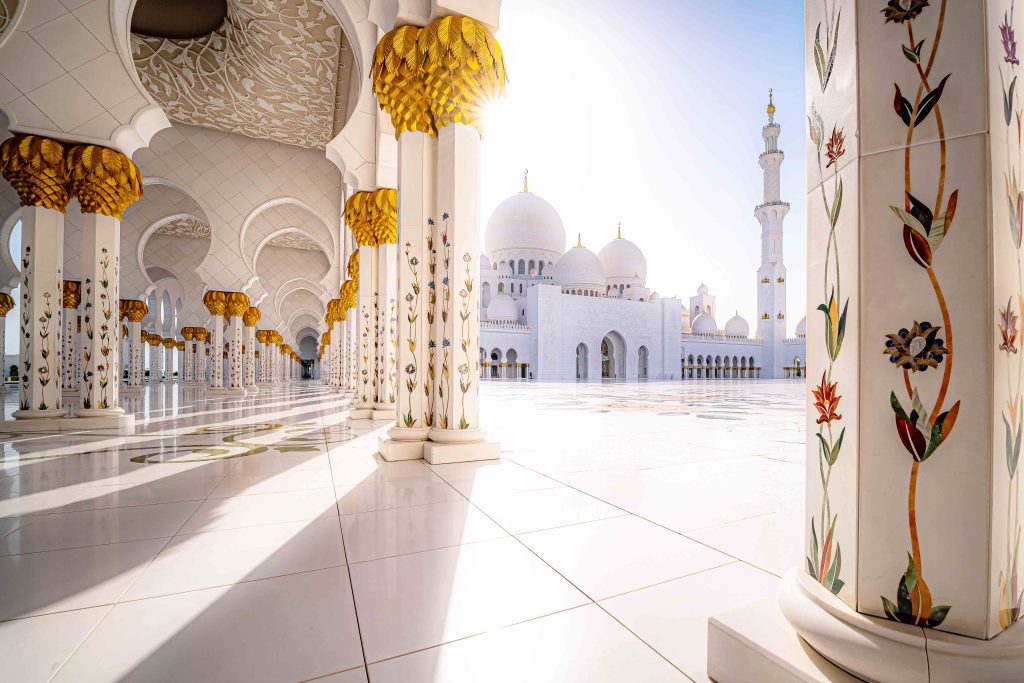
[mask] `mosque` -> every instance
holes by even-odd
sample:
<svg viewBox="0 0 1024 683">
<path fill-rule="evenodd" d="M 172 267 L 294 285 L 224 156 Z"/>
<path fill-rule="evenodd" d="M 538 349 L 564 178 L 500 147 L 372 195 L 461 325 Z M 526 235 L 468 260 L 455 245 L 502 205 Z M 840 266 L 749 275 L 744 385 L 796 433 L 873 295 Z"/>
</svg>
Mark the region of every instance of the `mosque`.
<svg viewBox="0 0 1024 683">
<path fill-rule="evenodd" d="M 803 377 L 806 358 L 806 318 L 799 320 L 793 337 L 787 336 L 786 271 L 783 261 L 783 222 L 791 206 L 781 200 L 780 169 L 784 154 L 777 144 L 782 127 L 774 121 L 775 108 L 771 96 L 762 133 L 766 149 L 758 159 L 764 174 L 764 198 L 754 213 L 761 226 L 762 261 L 757 273 L 758 320 L 752 335 L 750 325 L 738 312 L 720 328 L 716 298 L 703 283 L 685 305 L 679 298 L 662 296 L 647 285 L 647 261 L 641 248 L 623 236 L 620 223 L 617 236 L 595 253 L 580 240 L 566 251 L 566 230 L 557 209 L 530 190 L 525 176 L 522 191 L 502 201 L 488 219 L 481 262 L 481 374 L 486 378 L 555 380 L 618 379 L 739 379 Z"/>
</svg>

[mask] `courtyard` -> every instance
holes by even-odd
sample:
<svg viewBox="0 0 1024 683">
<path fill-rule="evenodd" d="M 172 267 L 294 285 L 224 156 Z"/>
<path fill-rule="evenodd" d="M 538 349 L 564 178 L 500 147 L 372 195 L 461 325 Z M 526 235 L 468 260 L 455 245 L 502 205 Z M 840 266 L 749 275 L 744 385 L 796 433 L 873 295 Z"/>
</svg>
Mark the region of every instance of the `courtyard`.
<svg viewBox="0 0 1024 683">
<path fill-rule="evenodd" d="M 139 424 L 135 436 L 115 437 L 87 433 L 4 436 L 0 468 L 0 653 L 8 680 L 207 680 L 377 682 L 454 681 L 706 681 L 707 617 L 774 596 L 780 574 L 802 562 L 804 384 L 784 381 L 635 383 L 485 383 L 480 394 L 489 437 L 501 443 L 502 460 L 430 466 L 421 460 L 387 463 L 374 454 L 386 422 L 348 421 L 347 401 L 315 382 L 282 383 L 248 398 L 210 400 L 178 384 L 153 384 L 132 398 Z M 5 394 L 5 414 L 14 409 L 17 396 Z"/>
</svg>

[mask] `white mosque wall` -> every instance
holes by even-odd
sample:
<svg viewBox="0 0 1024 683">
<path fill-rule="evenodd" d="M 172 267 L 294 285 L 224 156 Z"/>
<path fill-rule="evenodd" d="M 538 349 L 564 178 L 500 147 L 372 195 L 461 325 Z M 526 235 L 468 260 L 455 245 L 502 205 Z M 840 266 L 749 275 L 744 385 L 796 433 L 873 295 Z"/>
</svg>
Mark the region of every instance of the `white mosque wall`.
<svg viewBox="0 0 1024 683">
<path fill-rule="evenodd" d="M 606 338 L 611 342 L 613 361 L 612 379 L 639 379 L 644 373 L 648 379 L 678 379 L 680 372 L 680 303 L 678 299 L 667 298 L 657 302 L 641 302 L 619 299 L 563 294 L 558 286 L 538 284 L 528 289 L 526 306 L 530 345 L 530 371 L 534 379 L 549 380 L 577 380 L 577 349 L 584 344 L 586 376 L 579 379 L 600 379 L 602 375 L 601 345 Z M 641 347 L 646 353 L 646 373 L 641 371 Z"/>
</svg>

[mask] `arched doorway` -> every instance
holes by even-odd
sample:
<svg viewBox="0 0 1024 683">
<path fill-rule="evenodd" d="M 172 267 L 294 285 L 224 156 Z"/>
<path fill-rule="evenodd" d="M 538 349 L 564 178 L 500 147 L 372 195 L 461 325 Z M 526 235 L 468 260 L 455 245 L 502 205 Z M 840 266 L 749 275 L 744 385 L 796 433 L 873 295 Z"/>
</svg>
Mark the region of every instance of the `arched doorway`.
<svg viewBox="0 0 1024 683">
<path fill-rule="evenodd" d="M 509 379 L 516 379 L 516 364 L 518 356 L 516 351 L 513 349 L 509 349 L 506 353 L 506 359 L 507 363 L 506 372 L 504 376 Z"/>
<path fill-rule="evenodd" d="M 612 331 L 605 336 L 601 343 L 602 379 L 619 379 L 625 377 L 625 342 L 619 333 Z"/>
<path fill-rule="evenodd" d="M 500 377 L 501 351 L 497 349 L 492 349 L 490 356 L 490 360 L 491 364 L 490 369 L 490 377 L 495 379 Z"/>
<path fill-rule="evenodd" d="M 648 379 L 648 350 L 646 346 L 641 346 L 638 351 L 638 379 Z"/>
<path fill-rule="evenodd" d="M 589 355 L 588 348 L 585 344 L 581 343 L 576 347 L 576 379 L 587 379 L 588 375 L 588 357 Z"/>
</svg>

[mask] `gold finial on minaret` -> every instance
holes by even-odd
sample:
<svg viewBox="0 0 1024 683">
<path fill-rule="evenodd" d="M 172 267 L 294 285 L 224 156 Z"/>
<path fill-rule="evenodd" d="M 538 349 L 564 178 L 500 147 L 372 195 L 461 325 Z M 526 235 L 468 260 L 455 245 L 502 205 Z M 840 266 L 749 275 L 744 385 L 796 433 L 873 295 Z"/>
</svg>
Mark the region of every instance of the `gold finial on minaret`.
<svg viewBox="0 0 1024 683">
<path fill-rule="evenodd" d="M 772 115 L 777 111 L 773 103 L 773 89 L 769 88 L 769 104 L 766 110 L 769 115 Z"/>
<path fill-rule="evenodd" d="M 523 173 L 524 173 L 523 182 L 523 192 L 529 192 L 528 185 L 528 175 L 529 171 L 527 167 Z"/>
<path fill-rule="evenodd" d="M 622 239 L 621 230 L 621 221 L 618 222 L 617 235 L 617 239 Z"/>
<path fill-rule="evenodd" d="M 583 246 L 581 238 L 581 233 L 578 233 L 578 242 L 576 246 L 578 248 L 582 248 Z"/>
</svg>

